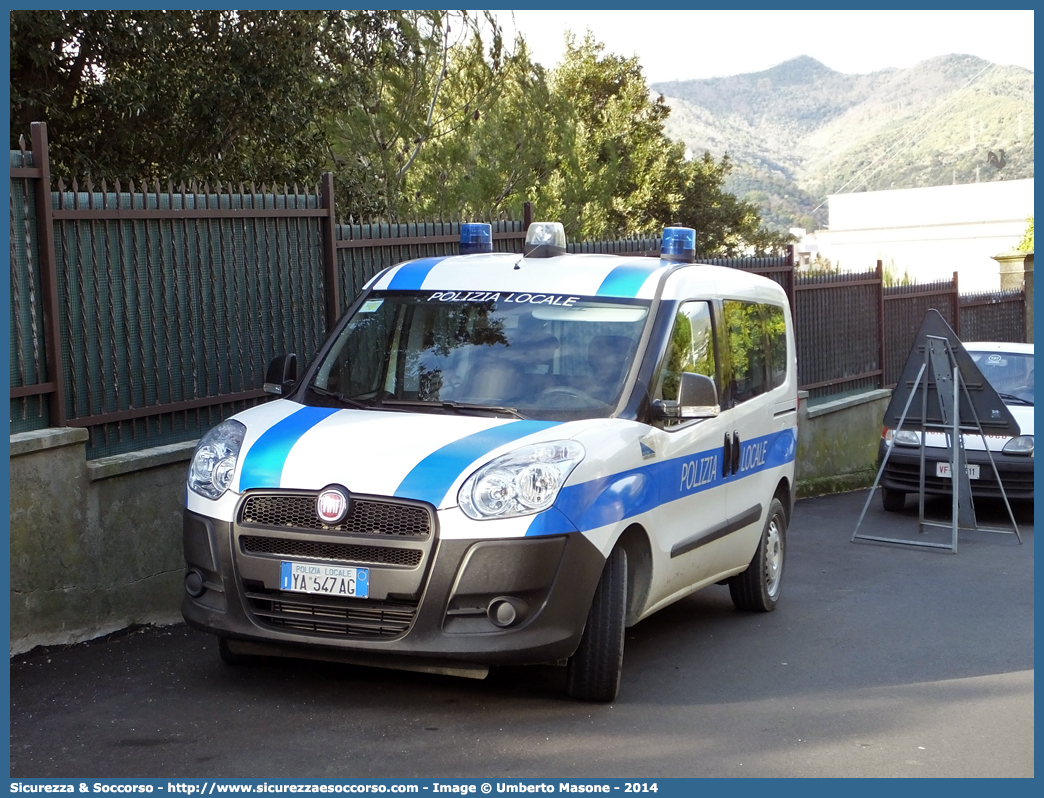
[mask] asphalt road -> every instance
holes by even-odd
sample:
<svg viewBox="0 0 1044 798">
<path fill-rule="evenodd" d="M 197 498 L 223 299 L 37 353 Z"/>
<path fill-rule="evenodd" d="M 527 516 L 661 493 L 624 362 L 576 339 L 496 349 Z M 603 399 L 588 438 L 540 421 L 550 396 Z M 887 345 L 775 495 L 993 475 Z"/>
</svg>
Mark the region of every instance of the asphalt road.
<svg viewBox="0 0 1044 798">
<path fill-rule="evenodd" d="M 623 685 L 618 701 L 610 705 L 577 704 L 564 696 L 564 669 L 545 666 L 494 669 L 485 682 L 322 663 L 275 660 L 261 667 L 231 668 L 220 663 L 214 639 L 182 626 L 144 629 L 77 646 L 29 652 L 11 662 L 11 777 L 497 777 L 908 776 L 963 777 L 1033 776 L 1033 507 L 1017 509 L 1023 540 L 989 531 L 961 532 L 959 554 L 849 541 L 866 495 L 862 492 L 799 501 L 789 534 L 783 600 L 775 613 L 756 615 L 736 611 L 725 587 L 711 587 L 628 629 Z M 917 538 L 917 508 L 886 515 L 875 500 L 862 529 L 870 534 Z M 979 505 L 980 524 L 1004 522 L 1003 505 Z"/>
</svg>

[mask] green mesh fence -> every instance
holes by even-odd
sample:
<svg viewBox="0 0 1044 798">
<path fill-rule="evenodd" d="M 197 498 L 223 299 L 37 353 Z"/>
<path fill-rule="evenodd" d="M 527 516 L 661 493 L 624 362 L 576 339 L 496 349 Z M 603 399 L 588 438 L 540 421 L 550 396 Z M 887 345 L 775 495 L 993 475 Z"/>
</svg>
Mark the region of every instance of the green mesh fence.
<svg viewBox="0 0 1044 798">
<path fill-rule="evenodd" d="M 60 192 L 53 198 L 58 211 L 54 229 L 67 412 L 70 419 L 90 420 L 89 458 L 196 438 L 226 416 L 260 400 L 265 366 L 274 355 L 294 350 L 306 357 L 317 349 L 323 334 L 323 288 L 320 217 L 253 216 L 256 212 L 318 207 L 314 196 L 209 194 Z M 110 218 L 115 212 L 144 211 L 243 211 L 184 219 L 170 212 L 151 218 Z"/>
<path fill-rule="evenodd" d="M 36 181 L 25 178 L 12 178 L 10 186 L 10 259 L 11 273 L 10 296 L 10 388 L 16 389 L 48 382 L 48 367 L 45 348 L 41 277 L 36 212 Z M 11 398 L 10 418 L 11 432 L 15 433 L 48 427 L 51 423 L 46 395 Z M 31 152 L 11 151 L 11 167 L 29 167 L 33 166 Z"/>
</svg>

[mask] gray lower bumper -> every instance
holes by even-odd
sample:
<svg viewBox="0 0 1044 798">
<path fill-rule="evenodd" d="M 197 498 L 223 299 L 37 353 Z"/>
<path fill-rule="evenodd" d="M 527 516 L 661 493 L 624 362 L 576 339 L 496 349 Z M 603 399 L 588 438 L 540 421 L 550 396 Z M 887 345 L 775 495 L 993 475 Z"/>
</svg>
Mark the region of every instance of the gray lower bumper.
<svg viewBox="0 0 1044 798">
<path fill-rule="evenodd" d="M 231 524 L 184 511 L 184 547 L 187 571 L 182 613 L 191 626 L 239 642 L 239 652 L 306 657 L 412 669 L 451 672 L 492 664 L 524 664 L 559 660 L 570 656 L 578 645 L 605 559 L 582 534 L 502 540 L 434 540 L 423 561 L 415 567 L 370 565 L 371 583 L 379 587 L 374 599 L 339 599 L 279 591 L 279 556 L 246 555 Z"/>
</svg>

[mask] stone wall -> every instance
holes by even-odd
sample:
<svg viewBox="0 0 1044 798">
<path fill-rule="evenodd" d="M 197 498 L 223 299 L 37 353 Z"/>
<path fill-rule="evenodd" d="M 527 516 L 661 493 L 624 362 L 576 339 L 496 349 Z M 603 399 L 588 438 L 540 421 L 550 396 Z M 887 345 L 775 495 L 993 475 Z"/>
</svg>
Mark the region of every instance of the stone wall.
<svg viewBox="0 0 1044 798">
<path fill-rule="evenodd" d="M 85 458 L 86 430 L 64 427 L 11 435 L 11 584 L 10 588 L 11 654 L 19 653 L 40 645 L 72 643 L 99 636 L 136 624 L 179 621 L 182 578 L 181 527 L 185 472 L 195 443 L 181 444 L 87 462 Z"/>
<path fill-rule="evenodd" d="M 882 430 L 882 420 L 892 392 L 885 388 L 808 407 L 807 392 L 801 392 L 799 403 L 799 427 L 796 475 L 799 498 L 872 486 L 877 467 L 877 452 Z"/>
</svg>

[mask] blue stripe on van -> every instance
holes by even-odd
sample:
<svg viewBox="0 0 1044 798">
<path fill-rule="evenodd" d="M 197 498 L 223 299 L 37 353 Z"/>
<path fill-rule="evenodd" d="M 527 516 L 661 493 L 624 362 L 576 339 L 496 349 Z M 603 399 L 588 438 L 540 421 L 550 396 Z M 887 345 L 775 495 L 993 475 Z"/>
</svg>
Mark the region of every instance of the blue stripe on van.
<svg viewBox="0 0 1044 798">
<path fill-rule="evenodd" d="M 467 436 L 447 444 L 426 457 L 407 474 L 394 493 L 395 497 L 415 499 L 428 502 L 438 507 L 452 484 L 460 475 L 463 470 L 484 455 L 500 446 L 555 426 L 559 423 L 528 420 L 518 420 L 487 429 Z"/>
<path fill-rule="evenodd" d="M 393 276 L 386 290 L 420 290 L 424 281 L 432 269 L 445 258 L 445 256 L 420 259 L 402 264 Z"/>
<path fill-rule="evenodd" d="M 635 297 L 648 276 L 661 266 L 660 260 L 650 260 L 649 264 L 635 263 L 625 263 L 613 269 L 603 280 L 595 294 L 599 296 Z"/>
<path fill-rule="evenodd" d="M 263 433 L 254 443 L 247 452 L 242 466 L 239 489 L 241 492 L 252 488 L 275 488 L 280 486 L 281 475 L 286 458 L 293 447 L 305 433 L 337 411 L 337 408 L 324 408 L 305 406 L 275 424 Z"/>
<path fill-rule="evenodd" d="M 753 440 L 741 442 L 740 471 L 726 478 L 722 477 L 722 446 L 690 455 L 665 461 L 653 462 L 634 469 L 563 488 L 552 509 L 559 511 L 564 518 L 555 517 L 544 519 L 537 515 L 527 531 L 527 536 L 559 534 L 570 530 L 565 527 L 570 524 L 580 531 L 588 531 L 648 512 L 659 506 L 742 479 L 764 470 L 778 467 L 794 460 L 796 453 L 796 429 L 788 429 Z"/>
</svg>

